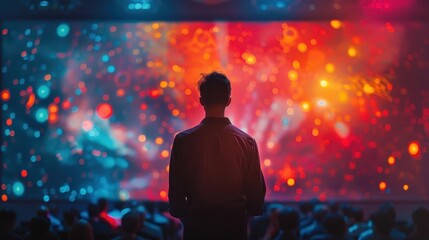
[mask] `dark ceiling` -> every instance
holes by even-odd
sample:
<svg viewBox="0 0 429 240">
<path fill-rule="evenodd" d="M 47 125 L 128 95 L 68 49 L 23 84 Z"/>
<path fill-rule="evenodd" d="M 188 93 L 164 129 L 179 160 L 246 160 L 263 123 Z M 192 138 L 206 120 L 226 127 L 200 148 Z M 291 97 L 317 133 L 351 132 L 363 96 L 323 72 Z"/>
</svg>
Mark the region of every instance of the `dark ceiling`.
<svg viewBox="0 0 429 240">
<path fill-rule="evenodd" d="M 128 4 L 139 0 L 17 0 L 0 0 L 0 20 L 27 20 L 31 19 L 60 20 L 68 19 L 79 20 L 128 20 L 143 21 L 147 20 L 180 21 L 246 20 L 255 21 L 286 20 L 327 20 L 335 18 L 346 20 L 364 19 L 369 17 L 374 19 L 403 21 L 410 20 L 429 20 L 429 0 L 423 0 L 158 0 L 140 0 L 151 2 L 158 7 L 150 10 L 131 10 L 127 9 Z M 40 7 L 41 2 L 49 3 L 49 6 Z M 64 6 L 72 9 L 64 10 Z M 280 3 L 280 8 L 274 5 Z M 402 4 L 406 1 L 410 4 Z M 70 3 L 75 4 L 70 7 Z M 383 7 L 388 4 L 387 8 Z"/>
</svg>

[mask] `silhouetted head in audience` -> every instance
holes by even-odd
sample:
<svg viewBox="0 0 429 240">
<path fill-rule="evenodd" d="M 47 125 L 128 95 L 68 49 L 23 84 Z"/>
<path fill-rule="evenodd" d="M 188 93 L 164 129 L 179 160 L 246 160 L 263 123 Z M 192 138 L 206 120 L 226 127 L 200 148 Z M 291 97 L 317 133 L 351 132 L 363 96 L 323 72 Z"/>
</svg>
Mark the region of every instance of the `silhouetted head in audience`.
<svg viewBox="0 0 429 240">
<path fill-rule="evenodd" d="M 38 209 L 36 213 L 36 216 L 41 217 L 48 217 L 49 213 L 49 211 L 48 207 L 47 207 L 43 205 L 41 205 Z"/>
<path fill-rule="evenodd" d="M 380 210 L 373 214 L 372 215 L 370 219 L 371 219 L 373 226 L 372 225 L 375 234 L 386 237 L 389 236 L 390 232 L 391 231 L 393 227 L 393 223 L 391 220 L 391 216 L 388 212 Z"/>
<path fill-rule="evenodd" d="M 311 214 L 314 206 L 313 206 L 311 202 L 307 201 L 303 201 L 299 203 L 299 209 L 302 215 L 306 215 Z"/>
<path fill-rule="evenodd" d="M 324 204 L 318 204 L 314 206 L 313 211 L 313 216 L 316 221 L 320 223 L 325 215 L 329 212 L 329 207 Z"/>
<path fill-rule="evenodd" d="M 68 210 L 70 211 L 65 211 L 63 212 L 63 216 L 64 224 L 67 226 L 71 226 L 77 221 L 79 213 L 75 210 Z"/>
<path fill-rule="evenodd" d="M 132 235 L 136 233 L 137 233 L 141 226 L 142 222 L 142 220 L 139 213 L 137 211 L 131 210 L 122 217 L 122 228 L 123 232 L 127 235 Z"/>
<path fill-rule="evenodd" d="M 198 82 L 198 88 L 200 92 L 200 102 L 206 112 L 206 117 L 219 117 L 224 116 L 224 111 L 226 107 L 230 105 L 231 99 L 231 85 L 229 79 L 223 74 L 215 71 L 208 74 L 203 74 L 201 79 Z"/>
<path fill-rule="evenodd" d="M 78 221 L 72 225 L 69 235 L 69 240 L 92 240 L 94 239 L 92 227 L 91 226 L 87 221 L 83 220 L 80 220 Z"/>
<path fill-rule="evenodd" d="M 339 239 L 340 239 L 344 236 L 345 236 L 347 227 L 346 222 L 343 216 L 337 213 L 327 213 L 323 218 L 322 223 L 325 230 L 327 234 L 332 235 Z"/>
<path fill-rule="evenodd" d="M 353 207 L 351 210 L 351 217 L 350 217 L 352 225 L 353 224 L 360 223 L 364 222 L 364 213 L 362 209 L 361 208 Z"/>
<path fill-rule="evenodd" d="M 50 225 L 50 220 L 46 217 L 41 216 L 37 216 L 37 217 L 32 218 L 30 222 L 30 229 L 31 235 L 33 239 L 42 239 L 46 238 L 47 234 L 49 233 Z"/>
<path fill-rule="evenodd" d="M 337 213 L 339 210 L 340 206 L 338 202 L 334 200 L 330 200 L 332 201 L 329 201 L 328 206 L 330 210 L 330 212 Z"/>
<path fill-rule="evenodd" d="M 421 229 L 429 228 L 429 213 L 428 209 L 421 207 L 420 207 L 413 211 L 412 216 L 413 222 L 416 227 L 416 228 Z"/>
<path fill-rule="evenodd" d="M 291 231 L 298 230 L 299 228 L 299 223 L 300 217 L 298 211 L 295 210 L 291 208 L 285 208 L 281 210 L 280 210 L 278 214 L 278 220 L 280 229 L 284 230 L 285 231 Z"/>
<path fill-rule="evenodd" d="M 98 198 L 97 204 L 99 208 L 100 212 L 107 212 L 108 210 L 108 200 L 105 198 L 100 198 L 99 200 Z"/>
<path fill-rule="evenodd" d="M 89 218 L 94 218 L 99 217 L 100 213 L 100 209 L 98 205 L 93 203 L 90 203 L 88 206 L 88 214 Z"/>
<path fill-rule="evenodd" d="M 15 226 L 16 220 L 17 217 L 15 212 L 12 210 L 1 209 L 0 212 L 0 232 L 9 232 L 13 230 Z"/>
<path fill-rule="evenodd" d="M 276 214 L 284 208 L 285 207 L 281 204 L 277 203 L 271 203 L 266 206 L 266 212 L 267 216 L 272 216 L 270 215 Z"/>
</svg>

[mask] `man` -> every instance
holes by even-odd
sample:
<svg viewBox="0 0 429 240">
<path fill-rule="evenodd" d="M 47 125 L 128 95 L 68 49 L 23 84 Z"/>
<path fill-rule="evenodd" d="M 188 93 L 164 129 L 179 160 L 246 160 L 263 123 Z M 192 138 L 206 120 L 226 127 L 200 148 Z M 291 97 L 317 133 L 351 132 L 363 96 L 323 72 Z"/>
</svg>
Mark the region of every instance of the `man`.
<svg viewBox="0 0 429 240">
<path fill-rule="evenodd" d="M 260 167 L 258 149 L 254 139 L 233 125 L 225 115 L 225 108 L 231 104 L 231 83 L 225 75 L 217 72 L 213 72 L 202 77 L 198 84 L 200 95 L 200 102 L 205 111 L 205 117 L 199 125 L 180 133 L 175 137 L 172 149 L 170 163 L 169 193 L 170 211 L 171 215 L 180 219 L 184 225 L 184 239 L 246 239 L 247 221 L 248 216 L 262 215 L 266 187 Z"/>
</svg>

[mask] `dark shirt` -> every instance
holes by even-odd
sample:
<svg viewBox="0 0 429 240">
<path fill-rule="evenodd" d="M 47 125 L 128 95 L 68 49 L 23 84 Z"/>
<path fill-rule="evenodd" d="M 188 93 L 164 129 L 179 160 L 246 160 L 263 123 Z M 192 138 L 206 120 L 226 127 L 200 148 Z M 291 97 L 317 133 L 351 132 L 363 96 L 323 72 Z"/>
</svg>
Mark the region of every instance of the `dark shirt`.
<svg viewBox="0 0 429 240">
<path fill-rule="evenodd" d="M 266 189 L 264 179 L 260 168 L 258 148 L 255 140 L 232 124 L 228 118 L 205 118 L 200 124 L 195 127 L 180 133 L 175 137 L 171 153 L 169 175 L 169 192 L 170 212 L 172 216 L 180 218 L 187 214 L 204 214 L 208 211 L 226 210 L 224 211 L 244 210 L 250 215 L 261 215 L 263 211 L 263 206 Z"/>
</svg>

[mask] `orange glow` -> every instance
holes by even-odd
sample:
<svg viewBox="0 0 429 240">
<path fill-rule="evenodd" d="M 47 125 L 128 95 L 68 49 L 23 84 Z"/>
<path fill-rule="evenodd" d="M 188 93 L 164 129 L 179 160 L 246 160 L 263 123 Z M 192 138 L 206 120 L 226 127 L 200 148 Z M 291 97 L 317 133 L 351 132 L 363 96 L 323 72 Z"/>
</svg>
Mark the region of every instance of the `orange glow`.
<svg viewBox="0 0 429 240">
<path fill-rule="evenodd" d="M 287 181 L 287 185 L 291 187 L 295 185 L 295 180 L 293 178 L 289 178 Z"/>
<path fill-rule="evenodd" d="M 21 172 L 21 176 L 24 178 L 28 176 L 28 172 L 26 170 L 22 170 Z"/>
<path fill-rule="evenodd" d="M 6 194 L 3 194 L 2 197 L 1 197 L 3 202 L 5 202 L 9 199 L 8 198 Z"/>
<path fill-rule="evenodd" d="M 331 27 L 335 29 L 340 29 L 342 26 L 342 22 L 340 20 L 336 19 L 332 20 L 330 22 Z"/>
<path fill-rule="evenodd" d="M 409 154 L 413 156 L 417 155 L 419 153 L 420 149 L 419 143 L 415 141 L 414 141 L 410 143 L 408 147 Z"/>
<path fill-rule="evenodd" d="M 168 85 L 167 81 L 163 80 L 165 81 L 161 81 L 160 83 L 160 87 L 162 88 L 166 88 Z"/>
<path fill-rule="evenodd" d="M 28 109 L 32 107 L 34 105 L 35 101 L 35 97 L 34 93 L 31 93 L 26 104 L 26 108 Z"/>
<path fill-rule="evenodd" d="M 328 81 L 323 79 L 323 80 L 320 81 L 320 86 L 325 88 L 326 87 L 328 86 Z"/>
<path fill-rule="evenodd" d="M 308 48 L 306 44 L 304 43 L 299 43 L 297 47 L 298 51 L 302 52 L 306 52 Z"/>
<path fill-rule="evenodd" d="M 138 140 L 141 142 L 145 142 L 146 140 L 146 136 L 144 135 L 139 135 Z"/>
<path fill-rule="evenodd" d="M 319 135 L 319 130 L 316 128 L 315 127 L 312 131 L 312 135 L 316 137 L 317 136 Z"/>
<path fill-rule="evenodd" d="M 386 182 L 383 181 L 379 183 L 379 189 L 382 191 L 386 190 L 387 186 Z"/>
<path fill-rule="evenodd" d="M 121 88 L 117 90 L 116 95 L 119 97 L 121 97 L 125 95 L 125 90 Z"/>
<path fill-rule="evenodd" d="M 326 72 L 330 73 L 334 73 L 335 71 L 335 66 L 333 64 L 329 63 L 327 64 L 326 64 L 325 68 Z"/>
<path fill-rule="evenodd" d="M 245 61 L 246 63 L 250 65 L 254 65 L 256 62 L 256 58 L 253 54 L 249 53 L 244 53 L 243 52 L 242 57 Z"/>
<path fill-rule="evenodd" d="M 9 117 L 6 121 L 6 125 L 9 126 L 13 125 L 12 124 L 12 119 L 10 118 Z"/>
<path fill-rule="evenodd" d="M 164 150 L 161 152 L 161 156 L 164 158 L 167 158 L 169 155 L 169 151 L 168 150 Z"/>
<path fill-rule="evenodd" d="M 294 70 L 290 70 L 288 73 L 288 78 L 292 81 L 296 81 L 298 78 L 298 73 Z"/>
<path fill-rule="evenodd" d="M 403 186 L 403 190 L 406 191 L 410 190 L 409 189 L 409 185 L 405 184 Z"/>
<path fill-rule="evenodd" d="M 310 110 L 310 104 L 307 102 L 303 102 L 301 105 L 302 108 L 304 112 L 306 112 Z"/>
<path fill-rule="evenodd" d="M 267 167 L 271 165 L 271 160 L 269 159 L 265 159 L 264 162 L 264 166 L 268 166 Z"/>
<path fill-rule="evenodd" d="M 163 139 L 161 137 L 157 137 L 155 140 L 155 143 L 159 145 L 163 143 Z"/>
<path fill-rule="evenodd" d="M 8 101 L 10 98 L 10 94 L 9 90 L 6 89 L 2 91 L 1 94 L 1 99 L 4 101 Z"/>
<path fill-rule="evenodd" d="M 54 104 L 50 104 L 48 108 L 49 112 L 52 113 L 57 113 L 58 111 L 58 106 Z"/>
<path fill-rule="evenodd" d="M 160 194 L 161 199 L 162 198 L 166 198 L 167 196 L 167 192 L 165 191 L 161 191 Z"/>
<path fill-rule="evenodd" d="M 348 50 L 348 52 L 347 52 L 350 57 L 355 57 L 357 55 L 357 51 L 356 48 L 352 47 L 351 46 Z"/>
<path fill-rule="evenodd" d="M 178 109 L 174 109 L 172 112 L 173 117 L 174 116 L 178 116 L 180 112 Z"/>
<path fill-rule="evenodd" d="M 191 96 L 192 91 L 190 89 L 186 89 L 185 91 L 185 95 L 189 96 L 190 94 Z"/>
<path fill-rule="evenodd" d="M 393 156 L 389 156 L 388 159 L 388 164 L 390 165 L 394 165 L 396 160 L 395 159 Z"/>
<path fill-rule="evenodd" d="M 374 88 L 370 85 L 368 84 L 364 84 L 363 91 L 367 94 L 371 94 L 375 92 Z"/>
<path fill-rule="evenodd" d="M 49 123 L 53 123 L 57 122 L 58 119 L 58 115 L 56 114 L 50 114 L 48 118 Z"/>
</svg>

